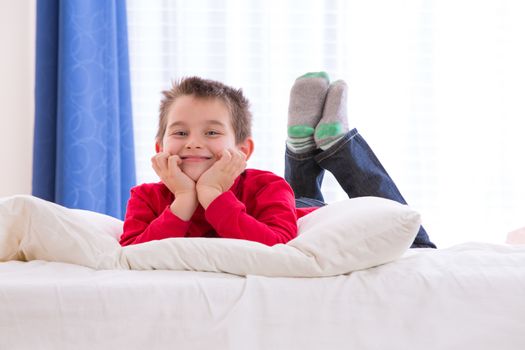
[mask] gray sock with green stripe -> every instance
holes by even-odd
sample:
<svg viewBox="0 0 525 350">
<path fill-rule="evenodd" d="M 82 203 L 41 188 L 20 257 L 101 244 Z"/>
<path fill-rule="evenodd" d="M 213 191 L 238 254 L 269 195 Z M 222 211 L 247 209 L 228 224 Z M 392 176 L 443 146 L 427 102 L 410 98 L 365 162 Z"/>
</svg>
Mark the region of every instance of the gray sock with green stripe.
<svg viewBox="0 0 525 350">
<path fill-rule="evenodd" d="M 314 137 L 315 127 L 321 118 L 323 112 L 323 108 L 329 84 L 329 78 L 326 72 L 315 72 L 308 73 L 296 79 L 290 93 L 290 98 L 288 114 L 288 134 L 287 145 L 290 150 L 297 153 L 303 153 L 316 148 Z"/>
<path fill-rule="evenodd" d="M 315 129 L 315 134 L 314 136 L 317 147 L 326 150 L 338 141 L 348 132 L 347 109 L 347 84 L 342 80 L 338 80 L 330 84 L 325 103 L 322 117 Z"/>
</svg>

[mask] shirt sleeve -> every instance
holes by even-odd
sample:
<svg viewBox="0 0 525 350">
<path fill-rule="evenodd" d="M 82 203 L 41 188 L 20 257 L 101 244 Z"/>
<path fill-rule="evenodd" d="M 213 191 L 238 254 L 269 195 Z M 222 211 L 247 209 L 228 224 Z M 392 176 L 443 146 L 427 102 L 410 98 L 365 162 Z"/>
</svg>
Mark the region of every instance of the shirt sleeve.
<svg viewBox="0 0 525 350">
<path fill-rule="evenodd" d="M 161 209 L 160 213 L 155 209 L 154 196 L 149 196 L 141 191 L 140 186 L 132 189 L 126 212 L 123 229 L 123 233 L 120 238 L 120 244 L 123 246 L 174 237 L 184 237 L 190 226 L 190 222 L 182 220 L 171 212 L 169 205 Z"/>
<path fill-rule="evenodd" d="M 242 239 L 256 241 L 270 246 L 280 243 L 285 243 L 297 236 L 297 219 L 293 192 L 284 179 L 274 176 L 275 179 L 248 196 L 250 203 L 249 208 L 230 191 L 225 192 L 219 196 L 210 204 L 205 212 L 206 219 L 214 227 L 219 237 Z"/>
</svg>

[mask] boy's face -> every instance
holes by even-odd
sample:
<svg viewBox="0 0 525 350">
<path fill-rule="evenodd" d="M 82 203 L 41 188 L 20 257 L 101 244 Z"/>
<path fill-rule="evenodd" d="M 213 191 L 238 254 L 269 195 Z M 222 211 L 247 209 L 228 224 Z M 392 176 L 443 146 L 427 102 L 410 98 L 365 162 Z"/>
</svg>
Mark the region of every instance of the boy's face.
<svg viewBox="0 0 525 350">
<path fill-rule="evenodd" d="M 182 171 L 195 181 L 218 160 L 217 155 L 224 149 L 239 149 L 249 157 L 252 151 L 253 145 L 251 138 L 238 145 L 236 145 L 235 136 L 231 120 L 230 112 L 226 105 L 219 98 L 197 98 L 191 95 L 184 95 L 177 98 L 168 111 L 167 120 L 167 127 L 161 144 L 156 145 L 157 151 L 166 152 L 172 155 L 178 155 L 182 161 L 180 165 Z"/>
</svg>

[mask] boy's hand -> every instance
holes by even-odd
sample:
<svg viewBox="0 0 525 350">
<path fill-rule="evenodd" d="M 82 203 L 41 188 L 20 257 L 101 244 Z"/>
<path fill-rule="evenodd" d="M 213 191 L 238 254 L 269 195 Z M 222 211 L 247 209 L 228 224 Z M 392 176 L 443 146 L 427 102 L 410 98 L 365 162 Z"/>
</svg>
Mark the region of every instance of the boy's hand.
<svg viewBox="0 0 525 350">
<path fill-rule="evenodd" d="M 230 189 L 237 177 L 243 172 L 246 167 L 246 155 L 238 150 L 234 149 L 225 149 L 218 155 L 219 159 L 205 172 L 199 178 L 196 185 L 198 200 L 205 209 L 217 196 Z"/>
<path fill-rule="evenodd" d="M 170 207 L 171 211 L 181 219 L 186 221 L 190 219 L 194 212 L 198 204 L 196 190 L 196 185 L 194 181 L 184 173 L 182 171 L 179 166 L 182 161 L 178 155 L 170 155 L 165 152 L 160 152 L 151 158 L 153 168 L 161 180 L 175 196 L 175 200 Z"/>
<path fill-rule="evenodd" d="M 183 172 L 179 166 L 182 161 L 178 155 L 170 155 L 165 152 L 160 152 L 151 158 L 153 168 L 162 181 L 174 195 L 186 193 L 195 191 L 195 182 Z"/>
</svg>

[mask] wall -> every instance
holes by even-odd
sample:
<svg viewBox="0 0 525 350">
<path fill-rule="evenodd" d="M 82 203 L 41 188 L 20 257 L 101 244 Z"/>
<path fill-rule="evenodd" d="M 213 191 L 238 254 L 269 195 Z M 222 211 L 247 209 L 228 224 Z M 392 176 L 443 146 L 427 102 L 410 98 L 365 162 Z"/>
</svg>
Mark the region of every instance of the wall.
<svg viewBox="0 0 525 350">
<path fill-rule="evenodd" d="M 31 182 L 34 105 L 34 81 L 36 6 L 36 0 L 22 0 L 18 1 L 0 0 L 0 45 L 2 54 L 0 56 L 0 119 L 0 197 L 15 194 L 29 194 L 31 190 Z"/>
</svg>

